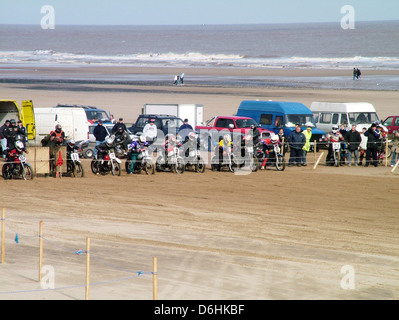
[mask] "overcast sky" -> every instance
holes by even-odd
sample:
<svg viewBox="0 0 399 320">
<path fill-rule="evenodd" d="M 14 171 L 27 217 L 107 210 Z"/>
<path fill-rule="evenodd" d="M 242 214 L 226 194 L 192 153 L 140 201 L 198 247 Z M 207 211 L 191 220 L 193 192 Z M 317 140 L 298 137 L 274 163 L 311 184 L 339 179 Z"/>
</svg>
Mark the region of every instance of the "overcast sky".
<svg viewBox="0 0 399 320">
<path fill-rule="evenodd" d="M 399 20 L 399 0 L 110 0 L 0 0 L 0 24 L 39 24 L 45 13 L 41 13 L 41 8 L 46 5 L 53 6 L 55 15 L 55 24 L 96 25 L 153 25 L 188 24 L 240 24 L 263 23 L 332 22 L 339 22 L 343 16 L 340 9 L 347 4 L 353 7 L 356 21 L 385 20 Z"/>
</svg>

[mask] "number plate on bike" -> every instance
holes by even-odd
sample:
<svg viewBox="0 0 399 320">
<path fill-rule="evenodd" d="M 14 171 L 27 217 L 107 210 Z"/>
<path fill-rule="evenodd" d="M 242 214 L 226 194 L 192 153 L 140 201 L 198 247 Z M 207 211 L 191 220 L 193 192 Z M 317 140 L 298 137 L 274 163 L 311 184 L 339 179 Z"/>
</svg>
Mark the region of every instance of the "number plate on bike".
<svg viewBox="0 0 399 320">
<path fill-rule="evenodd" d="M 333 145 L 333 149 L 335 150 L 340 149 L 340 143 L 338 142 L 339 143 L 336 142 L 331 145 Z"/>
<path fill-rule="evenodd" d="M 25 162 L 26 160 L 26 159 L 25 155 L 21 155 L 20 154 L 19 159 L 21 162 Z"/>
<path fill-rule="evenodd" d="M 115 153 L 110 153 L 109 155 L 110 159 L 114 160 L 115 159 L 116 159 Z"/>
<path fill-rule="evenodd" d="M 74 161 L 79 161 L 79 154 L 77 153 L 72 153 L 71 155 L 71 159 Z"/>
</svg>

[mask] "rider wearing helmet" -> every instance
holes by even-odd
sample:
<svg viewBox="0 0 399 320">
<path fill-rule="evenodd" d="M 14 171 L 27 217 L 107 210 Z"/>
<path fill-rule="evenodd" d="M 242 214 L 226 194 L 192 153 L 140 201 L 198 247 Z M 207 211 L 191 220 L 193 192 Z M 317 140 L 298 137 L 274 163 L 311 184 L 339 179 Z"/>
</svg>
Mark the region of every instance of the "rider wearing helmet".
<svg viewBox="0 0 399 320">
<path fill-rule="evenodd" d="M 69 155 L 75 151 L 75 150 L 79 150 L 79 148 L 76 144 L 75 140 L 73 139 L 69 139 L 67 142 L 67 155 Z"/>
<path fill-rule="evenodd" d="M 17 158 L 18 160 L 19 155 L 23 153 L 24 152 L 28 153 L 28 150 L 25 149 L 25 146 L 23 142 L 19 140 L 17 140 L 11 148 L 7 149 L 6 160 L 8 162 L 14 163 Z"/>
<path fill-rule="evenodd" d="M 261 166 L 261 170 L 264 170 L 266 165 L 269 158 L 269 154 L 272 152 L 273 152 L 275 144 L 276 145 L 280 145 L 281 147 L 281 143 L 278 135 L 276 134 L 274 136 L 273 134 L 270 138 L 264 139 L 259 140 L 262 147 L 262 150 L 264 154 L 265 155 L 264 160 Z"/>
<path fill-rule="evenodd" d="M 108 137 L 104 142 L 94 147 L 97 151 L 97 159 L 101 159 L 107 154 L 109 150 L 114 148 L 115 146 L 113 137 Z"/>
<path fill-rule="evenodd" d="M 52 141 L 53 142 L 55 146 L 59 146 L 63 144 L 65 138 L 65 134 L 63 130 L 62 131 L 62 127 L 59 123 L 55 126 L 55 130 L 50 132 L 50 141 Z"/>
<path fill-rule="evenodd" d="M 333 162 L 333 156 L 332 143 L 337 142 L 343 141 L 345 139 L 344 138 L 341 133 L 340 133 L 337 125 L 333 125 L 332 130 L 332 131 L 327 134 L 326 139 L 328 142 L 328 153 L 326 159 L 326 165 L 334 165 Z"/>
<path fill-rule="evenodd" d="M 189 157 L 190 151 L 197 150 L 200 148 L 200 144 L 195 133 L 196 132 L 190 132 L 186 138 L 184 143 L 183 145 L 183 149 L 184 153 L 183 153 L 185 157 Z"/>
<path fill-rule="evenodd" d="M 224 158 L 227 154 L 228 149 L 232 147 L 233 145 L 232 139 L 230 134 L 225 134 L 220 140 L 218 144 L 217 143 L 217 147 L 215 150 L 215 155 L 219 157 L 219 164 L 222 164 L 224 159 Z"/>
<path fill-rule="evenodd" d="M 140 135 L 138 139 L 137 140 L 132 142 L 128 147 L 129 151 L 127 156 L 131 161 L 129 165 L 128 172 L 126 173 L 130 174 L 134 173 L 136 162 L 137 161 L 142 149 L 149 146 L 144 135 Z"/>
</svg>

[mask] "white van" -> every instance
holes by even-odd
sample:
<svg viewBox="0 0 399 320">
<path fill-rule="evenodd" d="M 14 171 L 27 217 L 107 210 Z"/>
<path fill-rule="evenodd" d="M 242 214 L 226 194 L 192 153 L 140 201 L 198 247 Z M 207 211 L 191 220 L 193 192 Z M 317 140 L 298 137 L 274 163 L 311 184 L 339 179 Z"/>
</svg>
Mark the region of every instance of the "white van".
<svg viewBox="0 0 399 320">
<path fill-rule="evenodd" d="M 326 132 L 331 132 L 333 124 L 339 127 L 342 123 L 346 125 L 346 130 L 351 130 L 352 125 L 356 123 L 357 131 L 361 132 L 363 127 L 369 128 L 372 123 L 379 121 L 379 118 L 375 109 L 372 104 L 364 102 L 338 103 L 325 102 L 313 102 L 310 108 L 313 113 L 316 127 Z"/>
<path fill-rule="evenodd" d="M 55 129 L 56 124 L 61 125 L 67 139 L 73 138 L 75 141 L 88 140 L 89 138 L 89 123 L 84 109 L 80 108 L 34 108 L 35 121 L 36 125 L 36 137 L 35 139 L 37 146 L 42 139 Z"/>
</svg>

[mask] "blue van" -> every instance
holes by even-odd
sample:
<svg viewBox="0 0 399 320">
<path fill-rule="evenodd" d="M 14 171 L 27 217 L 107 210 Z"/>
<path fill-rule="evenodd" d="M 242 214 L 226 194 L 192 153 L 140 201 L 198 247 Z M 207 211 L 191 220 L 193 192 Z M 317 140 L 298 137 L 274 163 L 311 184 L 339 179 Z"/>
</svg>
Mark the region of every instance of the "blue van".
<svg viewBox="0 0 399 320">
<path fill-rule="evenodd" d="M 311 141 L 317 140 L 316 141 L 321 142 L 325 140 L 325 132 L 317 128 L 316 129 L 312 111 L 302 103 L 294 102 L 264 101 L 256 100 L 245 100 L 241 102 L 237 112 L 237 116 L 244 116 L 252 118 L 258 122 L 262 128 L 275 132 L 277 134 L 280 128 L 284 128 L 284 134 L 288 137 L 290 133 L 294 130 L 296 124 L 300 124 L 302 129 L 305 130 L 308 126 L 312 127 L 312 136 Z"/>
</svg>

